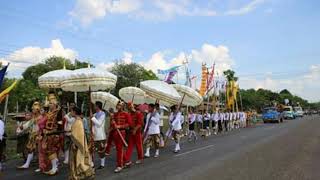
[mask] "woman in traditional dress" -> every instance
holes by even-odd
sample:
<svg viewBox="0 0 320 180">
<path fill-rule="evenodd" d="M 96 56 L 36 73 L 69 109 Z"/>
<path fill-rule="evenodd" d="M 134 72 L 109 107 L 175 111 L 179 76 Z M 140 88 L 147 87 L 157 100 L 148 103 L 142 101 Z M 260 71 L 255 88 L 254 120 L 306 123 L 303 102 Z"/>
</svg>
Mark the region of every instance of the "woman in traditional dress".
<svg viewBox="0 0 320 180">
<path fill-rule="evenodd" d="M 39 128 L 37 140 L 38 146 L 38 157 L 39 169 L 36 170 L 36 172 L 43 172 L 43 173 L 49 170 L 48 168 L 49 168 L 50 163 L 46 155 L 46 152 L 44 148 L 43 147 L 43 143 L 45 143 L 43 139 L 43 131 L 46 125 L 47 118 L 46 116 L 46 112 L 43 110 L 42 109 L 41 116 L 41 117 L 38 122 L 38 128 Z"/>
<path fill-rule="evenodd" d="M 91 161 L 91 156 L 89 151 L 85 134 L 84 128 L 83 121 L 81 118 L 81 111 L 78 107 L 73 107 L 71 111 L 71 115 L 75 118 L 75 120 L 71 128 L 71 136 L 70 136 L 72 141 L 71 144 L 69 158 L 69 180 L 73 180 L 92 179 L 94 178 L 94 170 L 91 165 L 92 159 Z"/>
</svg>

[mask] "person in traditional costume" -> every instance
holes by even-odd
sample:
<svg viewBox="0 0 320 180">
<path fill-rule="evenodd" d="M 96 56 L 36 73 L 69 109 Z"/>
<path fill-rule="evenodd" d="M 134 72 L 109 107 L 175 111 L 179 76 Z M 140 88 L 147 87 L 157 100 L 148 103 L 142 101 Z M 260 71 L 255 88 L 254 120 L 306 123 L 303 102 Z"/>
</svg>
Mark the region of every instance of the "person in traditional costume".
<svg viewBox="0 0 320 180">
<path fill-rule="evenodd" d="M 93 124 L 93 136 L 95 147 L 95 149 L 98 153 L 100 160 L 100 166 L 97 168 L 99 169 L 103 169 L 105 166 L 105 143 L 106 139 L 105 124 L 106 113 L 102 110 L 102 103 L 99 101 L 98 100 L 95 104 L 95 108 L 96 112 L 91 119 L 91 120 Z"/>
<path fill-rule="evenodd" d="M 59 106 L 56 98 L 54 94 L 50 92 L 49 97 L 49 110 L 47 114 L 46 115 L 47 118 L 45 127 L 43 131 L 44 137 L 44 141 L 42 144 L 46 154 L 46 156 L 51 163 L 51 170 L 50 170 L 44 173 L 50 176 L 56 175 L 58 172 L 58 153 L 60 150 L 61 143 L 60 140 L 60 135 L 62 130 L 63 132 L 63 124 L 61 110 Z"/>
<path fill-rule="evenodd" d="M 126 166 L 130 166 L 132 164 L 131 159 L 132 154 L 134 146 L 136 147 L 136 151 L 138 156 L 138 160 L 134 163 L 139 164 L 141 164 L 143 160 L 143 150 L 142 135 L 142 131 L 144 115 L 138 110 L 137 106 L 132 104 L 131 102 L 128 102 L 128 109 L 131 117 L 132 123 L 130 127 L 130 131 L 128 143 L 128 148 L 125 155 L 125 164 Z"/>
<path fill-rule="evenodd" d="M 188 140 L 191 141 L 193 137 L 193 139 L 194 143 L 197 139 L 197 136 L 195 131 L 196 115 L 193 110 L 194 109 L 190 109 L 188 116 L 188 121 L 189 129 Z"/>
<path fill-rule="evenodd" d="M 17 146 L 16 150 L 17 154 L 19 154 L 21 153 L 24 160 L 25 162 L 27 159 L 28 154 L 26 146 L 28 142 L 29 134 L 30 129 L 25 129 L 21 130 L 21 127 L 25 126 L 32 118 L 32 114 L 30 112 L 26 112 L 24 116 L 25 117 L 16 117 L 17 123 L 16 130 L 17 142 Z"/>
<path fill-rule="evenodd" d="M 113 141 L 113 140 L 110 134 L 112 134 L 112 131 L 114 131 L 114 128 L 113 130 L 110 126 L 109 128 L 109 132 L 108 130 L 109 137 L 108 135 L 106 147 L 105 153 L 108 157 L 110 154 L 111 149 Z M 110 116 L 111 119 L 114 113 L 114 109 L 113 108 L 109 108 L 109 111 L 108 109 Z"/>
<path fill-rule="evenodd" d="M 64 159 L 63 163 L 66 164 L 68 164 L 69 160 L 69 152 L 71 141 L 71 136 L 70 138 L 71 132 L 71 127 L 74 121 L 75 120 L 73 116 L 72 117 L 70 111 L 64 116 L 65 121 L 64 126 L 65 135 L 64 138 Z M 70 110 L 75 106 L 75 104 L 71 103 L 69 107 Z"/>
<path fill-rule="evenodd" d="M 155 153 L 154 157 L 156 158 L 159 157 L 160 137 L 160 116 L 158 112 L 156 111 L 155 106 L 154 104 L 149 104 L 149 113 L 147 114 L 145 126 L 144 131 L 144 137 L 143 135 L 145 146 L 146 144 L 146 151 L 144 156 L 145 158 L 149 158 L 150 156 L 150 149 L 152 145 L 155 149 Z"/>
<path fill-rule="evenodd" d="M 23 165 L 16 168 L 21 169 L 28 169 L 32 160 L 33 160 L 34 154 L 36 152 L 37 146 L 37 137 L 39 129 L 38 124 L 38 122 L 41 117 L 41 112 L 40 114 L 41 107 L 40 103 L 36 101 L 36 102 L 33 103 L 32 108 L 32 119 L 27 122 L 20 127 L 21 131 L 28 129 L 30 130 L 29 133 L 28 144 L 27 142 L 26 148 L 28 153 L 27 158 L 27 159 Z"/>
<path fill-rule="evenodd" d="M 117 155 L 117 166 L 114 172 L 117 173 L 121 172 L 124 166 L 124 139 L 126 136 L 126 131 L 132 124 L 131 116 L 126 112 L 124 110 L 124 102 L 120 101 L 119 100 L 116 107 L 117 111 L 113 116 L 110 122 L 110 127 L 113 129 L 112 134 L 110 134 L 116 147 Z"/>
<path fill-rule="evenodd" d="M 68 179 L 71 180 L 75 180 L 94 179 L 95 172 L 91 165 L 92 159 L 92 158 L 90 154 L 86 137 L 84 129 L 83 121 L 81 117 L 81 111 L 78 107 L 72 106 L 69 115 L 73 117 L 74 119 L 73 123 L 72 123 L 70 135 L 71 141 L 69 153 L 70 153 L 69 158 L 69 174 Z"/>
<path fill-rule="evenodd" d="M 5 139 L 5 125 L 1 117 L 0 118 L 0 173 L 3 169 L 2 165 L 4 158 L 3 158 L 4 156 L 4 152 L 6 144 Z"/>
<path fill-rule="evenodd" d="M 38 153 L 38 158 L 39 168 L 34 172 L 41 172 L 43 173 L 49 170 L 48 168 L 49 168 L 50 163 L 46 155 L 46 151 L 43 147 L 45 142 L 43 136 L 44 127 L 45 129 L 47 119 L 46 114 L 47 112 L 43 109 L 42 108 L 41 115 L 41 116 L 38 122 L 38 128 L 39 128 L 37 137 Z M 49 104 L 45 104 L 45 109 L 48 105 Z"/>
<path fill-rule="evenodd" d="M 175 105 L 171 107 L 171 113 L 169 117 L 169 126 L 170 128 L 168 134 L 167 132 L 167 137 L 168 137 L 172 136 L 175 142 L 175 146 L 174 153 L 178 153 L 180 150 L 180 142 L 182 126 L 181 127 L 182 116 L 180 111 L 176 105 Z"/>
</svg>

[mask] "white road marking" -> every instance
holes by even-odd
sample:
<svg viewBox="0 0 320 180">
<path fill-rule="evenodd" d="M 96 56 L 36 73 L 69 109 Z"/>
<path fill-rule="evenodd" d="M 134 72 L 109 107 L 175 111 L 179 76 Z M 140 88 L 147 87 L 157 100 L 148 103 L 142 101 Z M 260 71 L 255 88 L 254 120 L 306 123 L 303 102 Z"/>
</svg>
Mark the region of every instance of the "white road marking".
<svg viewBox="0 0 320 180">
<path fill-rule="evenodd" d="M 182 153 L 181 153 L 177 155 L 174 156 L 177 157 L 189 154 L 195 152 L 199 151 L 213 147 L 213 145 L 210 145 L 206 146 L 196 149 Z"/>
</svg>

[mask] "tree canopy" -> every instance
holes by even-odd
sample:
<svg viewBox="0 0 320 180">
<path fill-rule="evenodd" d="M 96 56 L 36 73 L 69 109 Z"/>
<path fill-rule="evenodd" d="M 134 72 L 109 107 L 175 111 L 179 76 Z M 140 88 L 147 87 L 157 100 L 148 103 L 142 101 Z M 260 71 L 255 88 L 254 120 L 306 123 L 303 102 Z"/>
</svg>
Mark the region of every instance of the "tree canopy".
<svg viewBox="0 0 320 180">
<path fill-rule="evenodd" d="M 147 70 L 142 66 L 136 63 L 125 64 L 120 61 L 116 62 L 114 66 L 112 67 L 111 72 L 116 75 L 118 79 L 117 80 L 116 88 L 111 92 L 117 96 L 118 96 L 118 92 L 121 88 L 125 87 L 132 86 L 138 87 L 140 82 L 146 80 L 154 80 L 158 79 L 156 75 L 150 70 Z"/>
</svg>

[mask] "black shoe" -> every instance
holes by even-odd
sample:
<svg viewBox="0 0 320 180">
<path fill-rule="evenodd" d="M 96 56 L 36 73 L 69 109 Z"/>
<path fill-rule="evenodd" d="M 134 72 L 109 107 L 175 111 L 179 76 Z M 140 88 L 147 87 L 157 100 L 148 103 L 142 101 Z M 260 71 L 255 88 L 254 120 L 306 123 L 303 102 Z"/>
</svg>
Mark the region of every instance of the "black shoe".
<svg viewBox="0 0 320 180">
<path fill-rule="evenodd" d="M 97 169 L 100 169 L 98 170 L 103 169 L 105 168 L 105 167 L 100 165 Z"/>
</svg>

